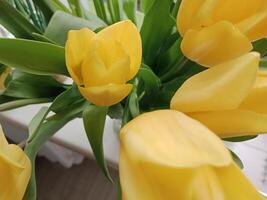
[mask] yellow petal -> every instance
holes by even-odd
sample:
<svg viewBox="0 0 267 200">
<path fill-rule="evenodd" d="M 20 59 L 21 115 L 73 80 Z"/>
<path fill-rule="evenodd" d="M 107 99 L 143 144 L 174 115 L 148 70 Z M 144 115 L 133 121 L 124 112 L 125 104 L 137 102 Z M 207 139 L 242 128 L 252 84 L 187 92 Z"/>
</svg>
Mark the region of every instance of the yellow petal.
<svg viewBox="0 0 267 200">
<path fill-rule="evenodd" d="M 267 114 L 267 105 L 266 101 L 267 97 L 267 77 L 265 76 L 259 76 L 253 88 L 250 92 L 249 94 L 243 101 L 239 107 L 241 109 L 249 110 L 261 113 Z"/>
<path fill-rule="evenodd" d="M 267 37 L 267 28 L 266 30 L 267 24 L 267 8 L 265 11 L 258 13 L 244 20 L 237 24 L 237 26 L 243 34 L 245 34 L 250 40 L 251 41 L 255 41 Z"/>
<path fill-rule="evenodd" d="M 197 187 L 196 174 L 202 174 L 204 166 L 209 166 L 210 168 L 227 166 L 231 164 L 232 160 L 228 152 L 219 138 L 218 138 L 204 126 L 198 122 L 191 119 L 180 112 L 168 110 L 161 110 L 143 114 L 133 120 L 123 127 L 120 134 L 121 141 L 120 162 L 120 175 L 123 197 L 124 200 L 134 200 L 138 199 L 153 200 L 175 200 L 179 199 L 188 200 L 192 200 L 192 193 L 196 193 L 199 198 Z M 216 182 L 211 175 L 209 183 L 214 183 Z M 200 185 L 208 184 L 202 181 Z M 215 200 L 206 198 L 205 200 Z M 217 193 L 216 197 L 221 195 Z"/>
<path fill-rule="evenodd" d="M 262 11 L 267 6 L 267 2 L 264 0 L 219 0 L 213 15 L 214 21 L 219 21 L 224 20 L 229 21 L 235 24 L 238 23 L 243 20 L 250 17 L 255 14 Z"/>
<path fill-rule="evenodd" d="M 267 6 L 266 0 L 205 0 L 183 0 L 180 6 L 177 18 L 177 26 L 179 31 L 182 36 L 190 29 L 198 30 L 204 27 L 206 27 L 220 21 L 228 21 L 234 24 L 238 23 L 252 16 L 253 15 L 263 11 Z"/>
<path fill-rule="evenodd" d="M 216 171 L 219 178 L 221 184 L 224 189 L 225 199 L 228 200 L 263 200 L 262 196 L 260 194 L 253 186 L 248 180 L 247 178 L 236 165 L 236 164 L 233 163 L 232 165 L 226 167 L 220 168 L 216 168 Z"/>
<path fill-rule="evenodd" d="M 175 200 L 179 199 L 184 200 L 191 200 L 191 184 L 194 173 L 192 168 L 188 169 L 184 168 L 173 168 L 168 166 L 160 165 L 153 163 L 142 161 L 135 162 L 128 157 L 130 156 L 126 154 L 123 148 L 120 151 L 119 171 L 120 175 L 120 181 L 122 188 L 122 200 L 138 200 L 136 199 L 144 200 Z"/>
<path fill-rule="evenodd" d="M 0 178 L 1 176 L 0 183 L 0 199 L 17 200 L 21 200 L 25 192 L 31 173 L 31 168 L 30 161 L 23 151 L 19 147 L 15 145 L 9 145 L 6 140 L 3 133 L 0 127 Z"/>
<path fill-rule="evenodd" d="M 235 26 L 230 23 L 225 21 L 221 21 L 211 26 L 201 29 L 200 31 L 192 30 L 187 31 L 185 35 L 181 44 L 181 48 L 185 56 L 194 61 L 204 66 L 210 67 L 221 63 L 237 57 L 249 52 L 252 48 L 251 44 L 247 37 L 240 32 Z"/>
<path fill-rule="evenodd" d="M 87 28 L 84 28 L 80 30 L 75 30 L 69 31 L 68 35 L 68 39 L 66 43 L 65 49 L 65 53 L 66 61 L 67 68 L 71 76 L 76 83 L 77 84 L 82 86 L 83 82 L 81 71 L 81 66 L 84 59 L 87 54 L 87 52 L 89 49 L 92 38 L 95 36 L 95 33 Z"/>
<path fill-rule="evenodd" d="M 233 109 L 237 108 L 242 101 L 249 93 L 256 79 L 257 75 L 258 66 L 259 60 L 259 54 L 254 52 L 243 55 L 236 59 L 229 61 L 208 69 L 190 78 L 179 88 L 174 96 L 171 101 L 171 108 L 178 111 L 187 112 L 214 111 Z"/>
<path fill-rule="evenodd" d="M 225 200 L 223 188 L 221 186 L 220 181 L 213 167 L 207 166 L 203 166 L 195 170 L 195 174 L 194 178 L 192 182 L 193 183 L 192 200 Z"/>
<path fill-rule="evenodd" d="M 79 89 L 82 95 L 89 101 L 99 106 L 110 106 L 120 102 L 122 100 L 130 93 L 132 89 L 132 85 L 130 84 L 117 85 L 115 84 L 111 84 L 107 85 L 101 86 L 82 88 L 84 87 L 79 87 Z"/>
<path fill-rule="evenodd" d="M 214 10 L 217 3 L 216 0 L 194 0 L 194 2 L 191 1 L 193 0 L 183 0 L 181 3 L 177 17 L 177 26 L 179 31 L 182 36 L 190 29 L 192 29 L 199 30 L 199 29 L 210 25 L 213 23 L 212 16 Z"/>
<path fill-rule="evenodd" d="M 215 166 L 223 166 L 229 164 L 230 160 L 229 154 L 220 139 L 200 123 L 179 112 L 171 110 L 161 110 L 143 114 L 125 125 L 121 131 L 120 136 L 122 145 L 128 155 L 133 159 L 141 160 L 146 162 L 159 163 L 157 164 L 173 167 L 182 167 L 180 168 L 188 167 L 192 168 L 207 164 Z"/>
<path fill-rule="evenodd" d="M 242 136 L 247 135 L 256 135 L 267 132 L 267 114 L 257 113 L 253 111 L 239 109 L 237 110 L 222 111 L 206 112 L 188 113 L 189 116 L 197 120 L 202 123 L 210 129 L 219 136 L 223 138 L 230 137 Z"/>
<path fill-rule="evenodd" d="M 102 43 L 102 41 L 95 40 L 93 41 L 90 49 L 82 65 L 82 73 L 85 87 L 103 86 L 109 84 L 125 84 L 127 80 L 130 70 L 130 60 L 128 54 L 124 53 L 122 48 L 120 44 L 114 41 L 112 52 L 117 52 L 117 56 L 113 56 L 112 63 L 110 59 L 109 50 L 105 48 L 105 44 Z"/>
<path fill-rule="evenodd" d="M 125 20 L 112 25 L 104 29 L 97 34 L 97 37 L 101 40 L 108 40 L 108 38 L 111 38 L 115 40 L 120 43 L 130 58 L 131 65 L 130 66 L 130 73 L 128 76 L 128 80 L 129 80 L 135 76 L 139 69 L 141 64 L 142 52 L 142 47 L 141 38 L 138 30 L 136 26 L 129 20 Z M 111 47 L 107 50 L 112 51 L 113 47 Z"/>
</svg>

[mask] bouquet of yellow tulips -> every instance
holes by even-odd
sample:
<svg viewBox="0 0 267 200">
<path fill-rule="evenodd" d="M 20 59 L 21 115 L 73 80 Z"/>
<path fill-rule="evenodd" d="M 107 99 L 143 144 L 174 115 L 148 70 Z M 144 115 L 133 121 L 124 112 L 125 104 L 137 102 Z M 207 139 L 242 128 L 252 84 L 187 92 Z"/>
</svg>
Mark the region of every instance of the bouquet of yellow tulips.
<svg viewBox="0 0 267 200">
<path fill-rule="evenodd" d="M 45 106 L 34 116 L 29 126 L 29 135 L 24 147 L 9 145 L 2 131 L 0 133 L 0 200 L 36 200 L 35 159 L 40 147 L 61 128 L 75 118 L 82 118 L 86 133 L 100 168 L 108 179 L 112 182 L 103 151 L 103 133 L 106 116 L 121 120 L 119 169 L 121 193 L 118 197 L 123 200 L 263 200 L 264 198 L 243 174 L 237 163 L 241 162 L 223 145 L 223 140 L 238 141 L 248 140 L 267 132 L 267 62 L 264 57 L 267 53 L 267 0 L 113 0 L 88 0 L 88 7 L 77 0 L 69 0 L 64 3 L 59 0 L 0 0 L 0 24 L 13 34 L 14 38 L 0 38 L 0 111 L 38 103 L 51 102 L 50 106 Z M 58 80 L 58 75 L 72 78 L 73 83 L 69 84 Z"/>
</svg>

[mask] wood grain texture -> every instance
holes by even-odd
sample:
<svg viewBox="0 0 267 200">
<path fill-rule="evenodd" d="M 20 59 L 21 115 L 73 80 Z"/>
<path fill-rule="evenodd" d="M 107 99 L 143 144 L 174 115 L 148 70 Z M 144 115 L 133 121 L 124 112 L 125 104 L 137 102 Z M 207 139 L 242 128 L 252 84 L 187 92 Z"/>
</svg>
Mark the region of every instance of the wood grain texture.
<svg viewBox="0 0 267 200">
<path fill-rule="evenodd" d="M 71 169 L 67 169 L 63 167 L 56 163 L 52 163 L 48 161 L 44 158 L 37 158 L 37 180 L 38 196 L 38 200 L 116 200 L 117 190 L 117 186 L 112 184 L 108 182 L 106 178 L 104 177 L 94 161 L 90 160 L 86 160 L 80 165 L 74 165 Z M 116 180 L 118 179 L 117 171 L 111 170 L 112 177 Z"/>
</svg>

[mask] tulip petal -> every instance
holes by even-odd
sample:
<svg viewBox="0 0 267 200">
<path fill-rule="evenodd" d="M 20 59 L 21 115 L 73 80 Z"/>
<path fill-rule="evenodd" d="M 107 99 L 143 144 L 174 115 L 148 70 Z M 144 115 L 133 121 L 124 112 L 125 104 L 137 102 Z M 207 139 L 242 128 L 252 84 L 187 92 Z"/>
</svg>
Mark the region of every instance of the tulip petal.
<svg viewBox="0 0 267 200">
<path fill-rule="evenodd" d="M 218 138 L 204 126 L 198 122 L 177 111 L 165 110 L 161 110 L 143 114 L 134 119 L 123 127 L 120 134 L 121 143 L 120 166 L 120 176 L 124 200 L 134 200 L 138 199 L 153 200 L 175 200 L 179 199 L 188 200 L 192 200 L 192 192 L 196 192 L 197 198 L 201 195 L 196 187 L 199 180 L 204 187 L 216 182 L 213 174 L 207 174 L 211 177 L 208 182 L 199 179 L 195 176 L 204 172 L 201 167 L 208 166 L 212 168 L 213 166 L 222 167 L 230 165 L 232 161 L 229 153 L 219 138 Z M 220 191 L 219 185 L 215 185 L 212 191 Z M 213 193 L 212 197 L 217 197 L 222 195 Z M 213 200 L 206 197 L 204 200 Z"/>
<path fill-rule="evenodd" d="M 229 153 L 225 148 L 221 140 L 205 127 L 203 125 L 196 121 L 179 112 L 170 110 L 161 110 L 148 113 L 146 113 L 136 118 L 123 127 L 120 134 L 121 142 L 123 145 L 127 154 L 133 159 L 141 160 L 147 162 L 156 163 L 159 165 L 174 167 L 180 167 L 193 168 L 207 164 L 215 166 L 223 166 L 229 164 L 230 160 Z"/>
<path fill-rule="evenodd" d="M 104 29 L 97 34 L 97 38 L 101 38 L 104 40 L 108 40 L 108 38 L 112 38 L 119 42 L 130 58 L 131 65 L 130 66 L 130 73 L 127 80 L 131 79 L 135 76 L 139 69 L 141 64 L 142 54 L 142 47 L 141 38 L 138 30 L 136 26 L 129 20 L 125 20 L 112 25 Z M 111 46 L 110 49 L 114 49 Z"/>
<path fill-rule="evenodd" d="M 266 9 L 267 4 L 265 0 L 241 0 L 243 1 L 237 0 L 219 0 L 213 15 L 214 21 L 219 21 L 224 20 L 229 21 L 235 24 L 248 18 L 257 13 L 262 11 L 265 7 Z"/>
<path fill-rule="evenodd" d="M 238 23 L 258 13 L 263 11 L 267 6 L 266 0 L 215 0 L 183 0 L 180 6 L 179 12 L 177 18 L 177 26 L 179 31 L 182 36 L 190 29 L 198 30 L 205 27 L 212 25 L 220 21 L 228 21 L 234 24 Z"/>
<path fill-rule="evenodd" d="M 87 88 L 79 87 L 79 89 L 82 95 L 89 101 L 95 104 L 95 105 L 104 106 L 110 106 L 120 102 L 122 100 L 130 93 L 132 89 L 132 85 L 130 84 L 117 85 L 115 84 L 109 84 L 104 86 L 88 87 Z"/>
<path fill-rule="evenodd" d="M 102 42 L 95 40 L 97 41 L 92 41 L 91 47 L 82 65 L 82 69 L 83 79 L 85 87 L 89 87 L 100 86 L 110 84 L 125 84 L 127 80 L 127 77 L 130 72 L 130 61 L 129 57 L 123 50 L 120 44 L 114 41 L 112 52 L 117 52 L 117 54 L 113 56 L 113 60 L 111 63 L 109 59 L 110 55 L 108 55 L 110 51 L 106 48 Z"/>
<path fill-rule="evenodd" d="M 69 31 L 68 35 L 68 39 L 66 43 L 65 50 L 66 62 L 67 68 L 71 76 L 76 83 L 76 84 L 81 85 L 83 84 L 83 81 L 81 73 L 81 66 L 84 59 L 87 54 L 87 52 L 89 49 L 92 38 L 94 38 L 95 34 L 95 33 L 87 28 L 84 28 L 80 30 L 75 30 Z"/>
<path fill-rule="evenodd" d="M 226 21 L 222 21 L 210 26 L 202 29 L 198 31 L 192 30 L 187 31 L 185 35 L 181 44 L 181 48 L 185 56 L 194 61 L 204 66 L 210 67 L 221 63 L 240 56 L 252 50 L 252 46 L 250 42 L 247 37 L 240 32 L 234 25 Z"/>
<path fill-rule="evenodd" d="M 241 32 L 247 36 L 250 40 L 251 41 L 255 41 L 267 37 L 267 28 L 266 30 L 267 24 L 267 8 L 265 11 L 258 13 L 244 20 L 237 24 L 237 26 Z"/>
<path fill-rule="evenodd" d="M 236 165 L 237 164 L 233 164 L 227 167 L 221 168 L 217 168 L 216 171 L 219 178 L 221 184 L 224 189 L 225 199 L 234 200 L 263 200 L 263 198 L 260 194 L 253 186 L 248 180 L 247 178 Z"/>
<path fill-rule="evenodd" d="M 159 165 L 143 161 L 138 161 L 134 162 L 133 160 L 129 159 L 129 155 L 126 154 L 124 149 L 121 149 L 119 167 L 120 165 L 120 180 L 122 188 L 122 194 L 123 200 L 138 200 L 136 199 L 145 200 L 175 200 L 179 199 L 186 200 L 191 200 L 191 184 L 193 177 L 193 169 L 174 168 L 167 166 Z"/>
<path fill-rule="evenodd" d="M 245 110 L 237 109 L 239 110 L 220 111 L 208 112 L 204 112 L 188 113 L 189 116 L 197 120 L 202 123 L 210 129 L 219 136 L 223 138 L 232 137 L 242 136 L 247 135 L 257 135 L 261 133 L 267 133 L 267 114 L 263 114 L 254 112 L 253 111 Z"/>
<path fill-rule="evenodd" d="M 237 108 L 243 100 L 249 93 L 256 79 L 257 75 L 258 66 L 259 60 L 259 54 L 254 52 L 243 55 L 236 59 L 229 61 L 208 69 L 190 78 L 179 88 L 171 101 L 171 108 L 183 112 L 194 112 L 207 111 L 228 110 Z"/>
<path fill-rule="evenodd" d="M 25 192 L 31 173 L 31 168 L 30 161 L 26 155 L 18 146 L 14 145 L 9 145 L 6 140 L 3 133 L 0 127 L 0 178 L 1 176 L 0 183 L 1 186 L 0 191 L 0 199 L 17 200 L 21 200 Z"/>
<path fill-rule="evenodd" d="M 214 10 L 217 3 L 217 1 L 215 0 L 194 0 L 194 2 L 191 1 L 193 0 L 183 0 L 180 5 L 179 11 L 177 17 L 177 26 L 179 31 L 182 36 L 190 29 L 192 29 L 199 30 L 199 29 L 210 25 L 213 23 L 212 18 L 213 10 Z"/>
<path fill-rule="evenodd" d="M 259 74 L 256 82 L 253 88 L 250 92 L 249 94 L 243 101 L 239 107 L 241 109 L 254 111 L 260 113 L 267 114 L 267 105 L 266 101 L 267 97 L 267 76 L 261 72 Z"/>
</svg>

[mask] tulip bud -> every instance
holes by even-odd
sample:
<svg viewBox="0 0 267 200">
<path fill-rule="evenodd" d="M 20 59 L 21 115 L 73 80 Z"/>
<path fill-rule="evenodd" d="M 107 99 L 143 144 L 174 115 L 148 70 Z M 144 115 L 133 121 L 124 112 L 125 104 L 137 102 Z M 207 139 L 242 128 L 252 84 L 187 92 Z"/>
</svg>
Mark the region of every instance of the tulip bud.
<svg viewBox="0 0 267 200">
<path fill-rule="evenodd" d="M 142 48 L 140 35 L 135 25 L 131 21 L 127 20 L 112 25 L 96 33 L 86 28 L 76 31 L 69 31 L 68 38 L 66 45 L 66 61 L 68 70 L 73 79 L 79 87 L 81 94 L 89 101 L 100 106 L 109 106 L 118 103 L 128 95 L 132 88 L 133 85 L 126 83 L 135 76 L 138 71 L 141 64 Z"/>
</svg>

